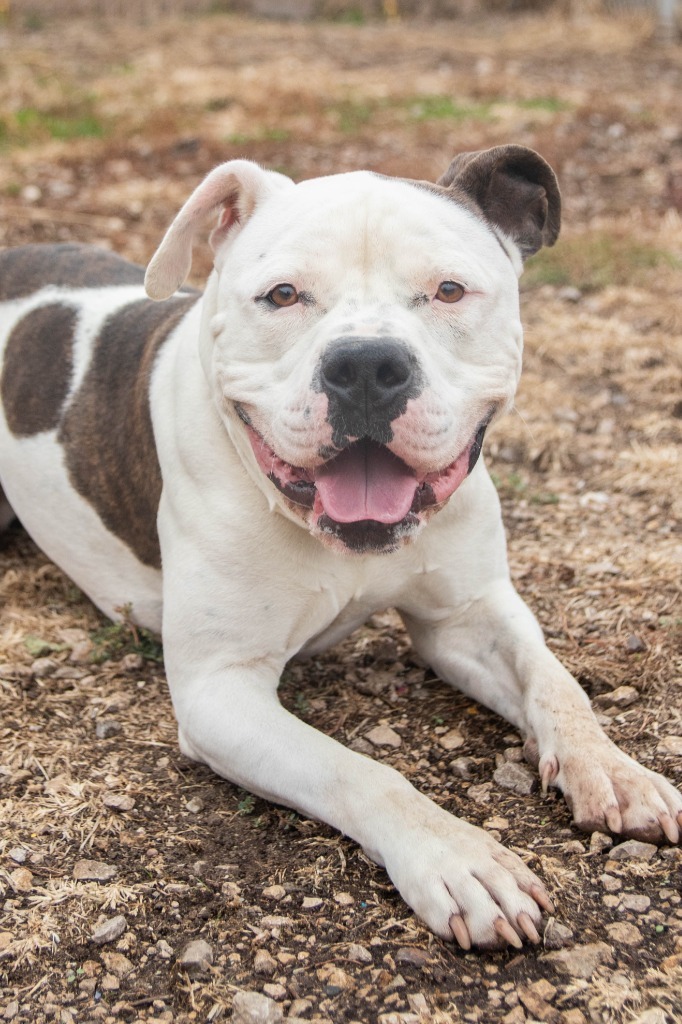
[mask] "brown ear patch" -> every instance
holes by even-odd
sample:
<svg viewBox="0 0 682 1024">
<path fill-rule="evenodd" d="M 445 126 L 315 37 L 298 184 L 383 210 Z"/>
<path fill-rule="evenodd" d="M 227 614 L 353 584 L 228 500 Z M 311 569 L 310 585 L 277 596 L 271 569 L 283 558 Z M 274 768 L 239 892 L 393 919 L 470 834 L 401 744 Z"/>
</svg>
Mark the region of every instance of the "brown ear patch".
<svg viewBox="0 0 682 1024">
<path fill-rule="evenodd" d="M 107 528 L 124 542 L 144 565 L 160 568 L 161 560 L 156 521 L 162 481 L 153 432 L 149 401 L 150 376 L 159 349 L 199 296 L 175 297 L 159 304 L 147 299 L 130 304 L 109 317 L 96 341 L 90 365 L 80 388 L 65 414 L 58 437 L 64 448 L 66 464 L 71 482 L 80 495 L 93 506 Z"/>
<path fill-rule="evenodd" d="M 0 383 L 0 393 L 9 428 L 16 437 L 27 437 L 57 428 L 72 376 L 73 339 L 77 321 L 77 311 L 72 307 L 59 303 L 52 303 L 34 309 L 18 321 L 8 338 Z"/>
<path fill-rule="evenodd" d="M 93 246 L 73 243 L 51 245 L 29 245 L 4 251 L 0 255 L 0 300 L 5 301 L 29 296 L 47 285 L 73 288 L 109 285 L 142 285 L 144 281 L 144 269 L 116 255 Z"/>
</svg>

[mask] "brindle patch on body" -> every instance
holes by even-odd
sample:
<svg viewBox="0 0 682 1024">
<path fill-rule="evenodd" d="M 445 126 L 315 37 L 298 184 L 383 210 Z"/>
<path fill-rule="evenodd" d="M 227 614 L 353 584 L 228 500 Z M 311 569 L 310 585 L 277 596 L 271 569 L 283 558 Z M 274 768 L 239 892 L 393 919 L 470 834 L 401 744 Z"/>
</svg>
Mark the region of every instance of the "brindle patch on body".
<svg viewBox="0 0 682 1024">
<path fill-rule="evenodd" d="M 0 388 L 0 393 L 9 429 L 16 437 L 27 437 L 57 428 L 72 376 L 72 359 L 74 335 L 78 315 L 76 309 L 61 303 L 53 303 L 33 309 L 16 324 L 7 341 Z"/>
<path fill-rule="evenodd" d="M 65 243 L 52 245 L 28 245 L 0 253 L 0 301 L 7 301 L 30 296 L 46 286 L 73 288 L 95 287 L 105 285 L 142 285 L 144 281 L 144 269 L 114 254 L 82 244 Z"/>
<path fill-rule="evenodd" d="M 161 304 L 145 299 L 131 304 L 113 314 L 105 323 L 97 340 L 90 365 L 79 390 L 66 412 L 58 437 L 64 448 L 67 469 L 73 486 L 95 509 L 107 528 L 128 545 L 142 563 L 160 569 L 161 560 L 156 521 L 162 485 L 161 473 L 155 446 L 149 401 L 150 376 L 158 350 L 200 295 L 171 298 Z"/>
</svg>

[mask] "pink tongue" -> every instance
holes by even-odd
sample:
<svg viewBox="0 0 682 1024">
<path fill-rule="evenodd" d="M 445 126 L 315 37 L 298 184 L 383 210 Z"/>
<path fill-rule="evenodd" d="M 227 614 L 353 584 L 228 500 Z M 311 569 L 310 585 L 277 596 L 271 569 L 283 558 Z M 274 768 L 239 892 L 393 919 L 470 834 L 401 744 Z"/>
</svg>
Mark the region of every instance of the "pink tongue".
<svg viewBox="0 0 682 1024">
<path fill-rule="evenodd" d="M 371 442 L 363 441 L 352 444 L 332 460 L 315 471 L 315 482 L 324 511 L 334 521 L 344 523 L 371 520 L 386 524 L 400 522 L 409 512 L 417 486 L 416 476 L 408 466 L 383 446 Z"/>
</svg>

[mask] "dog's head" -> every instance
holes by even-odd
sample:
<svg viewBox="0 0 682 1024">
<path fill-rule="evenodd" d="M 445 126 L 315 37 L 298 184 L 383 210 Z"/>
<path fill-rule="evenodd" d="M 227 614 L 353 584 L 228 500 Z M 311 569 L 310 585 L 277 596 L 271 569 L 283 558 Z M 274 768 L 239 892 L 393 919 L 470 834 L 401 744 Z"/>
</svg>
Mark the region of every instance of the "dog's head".
<svg viewBox="0 0 682 1024">
<path fill-rule="evenodd" d="M 345 551 L 390 551 L 412 537 L 462 483 L 476 464 L 487 425 L 513 399 L 520 371 L 522 343 L 517 282 L 525 257 L 557 240 L 561 203 L 555 176 L 544 160 L 528 148 L 509 146 L 458 156 L 437 184 L 389 178 L 369 172 L 348 173 L 298 183 L 246 161 L 233 161 L 216 168 L 194 192 L 171 226 L 147 270 L 147 291 L 156 300 L 170 296 L 184 281 L 190 269 L 192 241 L 206 215 L 219 213 L 211 239 L 216 264 L 205 295 L 201 356 L 218 409 L 250 473 L 271 499 L 325 542 Z"/>
</svg>

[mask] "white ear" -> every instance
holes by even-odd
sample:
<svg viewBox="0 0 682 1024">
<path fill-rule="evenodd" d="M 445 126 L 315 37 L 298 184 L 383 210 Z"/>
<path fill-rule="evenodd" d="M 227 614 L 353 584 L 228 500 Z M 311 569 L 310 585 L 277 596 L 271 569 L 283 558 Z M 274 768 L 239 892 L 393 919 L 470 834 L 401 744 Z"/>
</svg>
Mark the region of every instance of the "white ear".
<svg viewBox="0 0 682 1024">
<path fill-rule="evenodd" d="M 245 160 L 233 160 L 214 168 L 192 194 L 173 221 L 147 268 L 144 286 L 151 299 L 160 300 L 170 297 L 185 281 L 190 271 L 193 241 L 202 224 L 209 215 L 221 210 L 218 222 L 210 237 L 210 243 L 215 252 L 234 223 L 244 223 L 268 194 L 292 184 L 291 180 L 276 172 L 266 171 L 253 162 Z"/>
</svg>

